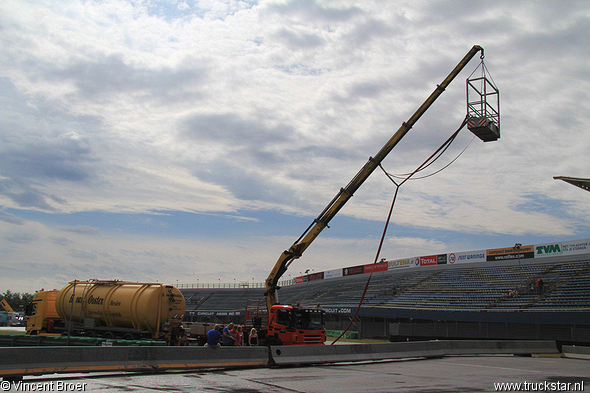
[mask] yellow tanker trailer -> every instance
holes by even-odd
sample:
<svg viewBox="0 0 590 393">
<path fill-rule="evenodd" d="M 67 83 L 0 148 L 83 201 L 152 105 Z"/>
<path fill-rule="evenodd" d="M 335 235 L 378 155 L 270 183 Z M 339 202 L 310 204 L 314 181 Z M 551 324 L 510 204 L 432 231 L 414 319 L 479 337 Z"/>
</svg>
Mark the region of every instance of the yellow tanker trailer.
<svg viewBox="0 0 590 393">
<path fill-rule="evenodd" d="M 59 291 L 40 291 L 34 296 L 27 326 L 27 334 L 66 334 L 92 336 L 107 338 L 140 339 L 142 338 L 165 339 L 173 344 L 183 335 L 181 326 L 185 311 L 185 301 L 181 292 L 173 286 L 156 283 L 140 283 L 117 281 L 104 281 L 100 280 L 80 281 L 74 280 Z"/>
</svg>

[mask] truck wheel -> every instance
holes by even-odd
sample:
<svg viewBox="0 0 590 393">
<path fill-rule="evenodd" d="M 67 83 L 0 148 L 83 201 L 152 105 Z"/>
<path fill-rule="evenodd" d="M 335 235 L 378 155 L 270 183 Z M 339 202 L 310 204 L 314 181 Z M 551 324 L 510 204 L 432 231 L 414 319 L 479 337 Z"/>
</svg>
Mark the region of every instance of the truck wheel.
<svg viewBox="0 0 590 393">
<path fill-rule="evenodd" d="M 96 333 L 93 331 L 87 331 L 85 334 L 86 337 L 96 337 Z"/>
<path fill-rule="evenodd" d="M 103 338 L 108 339 L 114 339 L 115 337 L 114 333 L 110 332 L 105 332 L 102 336 Z"/>
<path fill-rule="evenodd" d="M 126 333 L 123 337 L 124 340 L 136 340 L 136 339 L 135 335 L 128 333 Z"/>
</svg>

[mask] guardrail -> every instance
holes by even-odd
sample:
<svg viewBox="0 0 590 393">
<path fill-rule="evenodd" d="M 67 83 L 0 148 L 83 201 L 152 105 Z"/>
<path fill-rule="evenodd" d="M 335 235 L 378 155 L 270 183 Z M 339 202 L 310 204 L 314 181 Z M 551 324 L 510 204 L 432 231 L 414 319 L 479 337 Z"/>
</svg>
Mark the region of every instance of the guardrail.
<svg viewBox="0 0 590 393">
<path fill-rule="evenodd" d="M 7 380 L 20 380 L 23 376 L 62 373 L 130 371 L 137 372 L 155 372 L 173 369 L 180 370 L 208 368 L 243 368 L 347 362 L 383 360 L 387 359 L 443 357 L 449 355 L 516 354 L 521 355 L 559 353 L 553 341 L 449 341 L 408 342 L 376 344 L 359 344 L 304 346 L 242 347 L 222 347 L 218 348 L 198 347 L 24 347 L 0 348 L 0 376 Z"/>
</svg>

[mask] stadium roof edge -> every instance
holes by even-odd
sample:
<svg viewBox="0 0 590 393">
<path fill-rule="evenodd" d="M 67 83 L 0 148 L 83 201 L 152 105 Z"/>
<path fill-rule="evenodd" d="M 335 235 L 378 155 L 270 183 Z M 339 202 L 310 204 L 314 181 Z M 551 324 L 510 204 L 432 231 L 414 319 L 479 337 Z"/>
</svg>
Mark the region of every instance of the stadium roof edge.
<svg viewBox="0 0 590 393">
<path fill-rule="evenodd" d="M 556 180 L 562 180 L 573 185 L 583 189 L 587 191 L 590 191 L 590 179 L 582 178 L 571 177 L 561 176 L 554 176 L 553 178 Z"/>
</svg>

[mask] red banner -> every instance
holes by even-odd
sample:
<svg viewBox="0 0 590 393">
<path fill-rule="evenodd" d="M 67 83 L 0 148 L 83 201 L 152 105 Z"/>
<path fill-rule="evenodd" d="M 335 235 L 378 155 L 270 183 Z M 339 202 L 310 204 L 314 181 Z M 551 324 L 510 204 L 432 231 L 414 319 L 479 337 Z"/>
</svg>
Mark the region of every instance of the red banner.
<svg viewBox="0 0 590 393">
<path fill-rule="evenodd" d="M 343 271 L 343 276 L 347 276 L 357 274 L 363 274 L 364 272 L 364 266 L 355 266 L 357 267 L 352 267 L 344 268 Z"/>
<path fill-rule="evenodd" d="M 420 266 L 428 266 L 437 265 L 437 256 L 435 255 L 431 255 L 433 256 L 424 256 L 419 258 L 420 262 Z"/>
<path fill-rule="evenodd" d="M 380 263 L 376 263 L 365 265 L 364 266 L 364 273 L 379 272 L 388 270 L 388 263 L 386 262 L 382 262 Z"/>
</svg>

